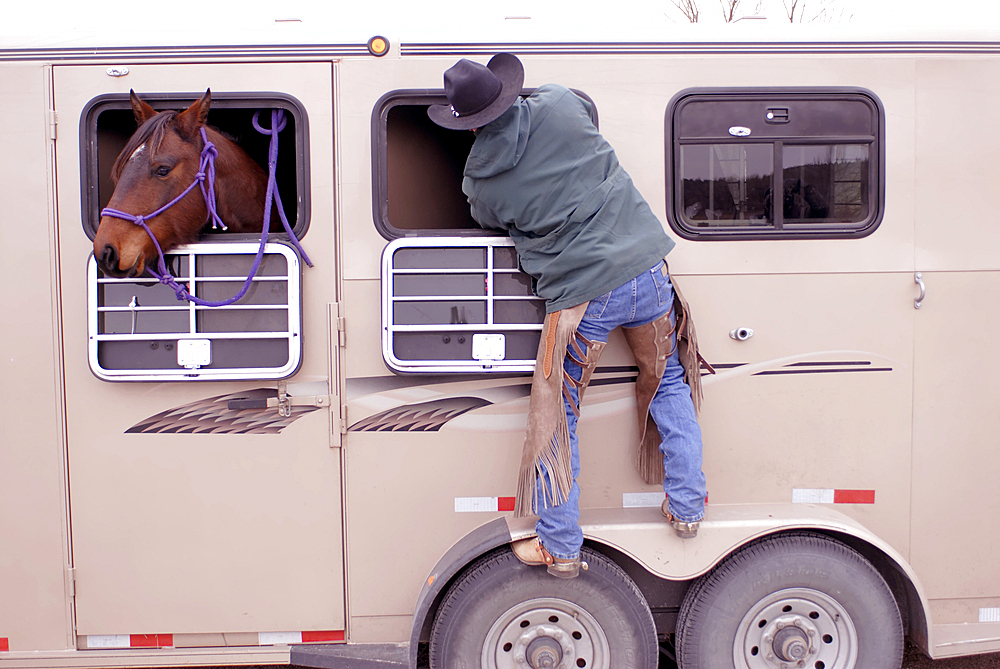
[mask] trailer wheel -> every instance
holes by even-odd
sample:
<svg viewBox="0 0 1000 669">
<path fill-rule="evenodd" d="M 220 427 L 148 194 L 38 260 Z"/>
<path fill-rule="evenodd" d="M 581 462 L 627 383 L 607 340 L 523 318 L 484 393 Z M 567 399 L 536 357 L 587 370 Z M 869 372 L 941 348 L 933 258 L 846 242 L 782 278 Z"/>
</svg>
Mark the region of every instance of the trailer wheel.
<svg viewBox="0 0 1000 669">
<path fill-rule="evenodd" d="M 731 666 L 741 669 L 770 669 L 802 667 L 808 669 L 900 669 L 903 652 L 902 622 L 895 599 L 883 578 L 865 558 L 844 544 L 822 535 L 799 533 L 761 539 L 738 550 L 700 580 L 687 592 L 677 622 L 677 655 L 681 669 Z"/>
<path fill-rule="evenodd" d="M 529 567 L 520 563 L 507 546 L 474 562 L 449 588 L 435 617 L 430 636 L 430 668 L 435 669 L 528 669 L 557 668 L 616 669 L 622 667 L 656 669 L 658 657 L 656 633 L 649 607 L 635 584 L 617 565 L 590 549 L 583 549 L 583 558 L 590 566 L 575 579 L 565 580 L 548 575 L 544 567 Z"/>
</svg>

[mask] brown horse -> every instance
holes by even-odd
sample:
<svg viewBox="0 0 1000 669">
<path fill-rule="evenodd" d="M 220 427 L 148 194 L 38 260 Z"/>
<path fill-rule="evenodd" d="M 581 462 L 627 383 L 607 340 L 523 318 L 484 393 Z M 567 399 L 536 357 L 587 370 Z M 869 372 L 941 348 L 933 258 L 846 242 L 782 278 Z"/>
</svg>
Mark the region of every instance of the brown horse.
<svg viewBox="0 0 1000 669">
<path fill-rule="evenodd" d="M 206 124 L 212 96 L 209 89 L 203 97 L 182 112 L 168 111 L 158 112 L 130 91 L 130 98 L 138 128 L 114 163 L 111 174 L 116 186 L 107 208 L 135 215 L 147 216 L 175 198 L 193 183 L 199 171 L 203 142 L 200 130 L 204 127 L 209 140 L 217 148 L 215 188 L 218 214 L 231 232 L 261 232 L 268 177 L 264 170 L 234 142 Z M 134 277 L 142 274 L 147 265 L 156 266 L 157 252 L 152 240 L 141 226 L 114 216 L 102 215 L 94 242 L 94 255 L 105 274 L 116 277 Z M 201 189 L 195 189 L 161 213 L 145 221 L 164 253 L 178 246 L 196 241 L 208 222 L 209 214 Z"/>
</svg>

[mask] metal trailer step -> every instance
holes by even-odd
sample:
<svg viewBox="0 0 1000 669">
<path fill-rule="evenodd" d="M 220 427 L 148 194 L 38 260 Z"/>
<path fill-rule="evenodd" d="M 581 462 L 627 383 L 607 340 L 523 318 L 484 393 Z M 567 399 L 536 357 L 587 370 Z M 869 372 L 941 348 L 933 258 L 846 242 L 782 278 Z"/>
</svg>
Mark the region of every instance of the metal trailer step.
<svg viewBox="0 0 1000 669">
<path fill-rule="evenodd" d="M 408 668 L 409 654 L 409 643 L 399 644 L 334 644 L 312 645 L 293 645 L 290 650 L 290 664 L 294 666 L 327 669 L 393 669 Z"/>
</svg>

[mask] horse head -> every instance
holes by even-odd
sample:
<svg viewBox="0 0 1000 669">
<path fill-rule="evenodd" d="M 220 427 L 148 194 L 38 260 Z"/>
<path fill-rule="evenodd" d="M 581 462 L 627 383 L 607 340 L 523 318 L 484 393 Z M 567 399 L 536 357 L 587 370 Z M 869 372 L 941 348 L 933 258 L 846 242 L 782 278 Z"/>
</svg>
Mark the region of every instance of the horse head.
<svg viewBox="0 0 1000 669">
<path fill-rule="evenodd" d="M 206 125 L 212 95 L 209 89 L 203 97 L 183 111 L 157 111 L 130 91 L 130 98 L 138 128 L 114 163 L 111 174 L 115 187 L 107 209 L 145 217 L 171 202 L 195 182 L 201 169 L 202 129 L 217 149 L 215 186 L 219 215 L 229 228 L 237 232 L 261 231 L 267 178 L 262 168 L 232 141 Z M 201 188 L 194 189 L 163 211 L 144 220 L 149 232 L 131 221 L 103 213 L 94 241 L 94 253 L 100 267 L 108 276 L 133 277 L 142 274 L 147 265 L 156 266 L 158 254 L 150 234 L 155 237 L 163 253 L 198 239 L 208 220 L 209 212 Z"/>
</svg>

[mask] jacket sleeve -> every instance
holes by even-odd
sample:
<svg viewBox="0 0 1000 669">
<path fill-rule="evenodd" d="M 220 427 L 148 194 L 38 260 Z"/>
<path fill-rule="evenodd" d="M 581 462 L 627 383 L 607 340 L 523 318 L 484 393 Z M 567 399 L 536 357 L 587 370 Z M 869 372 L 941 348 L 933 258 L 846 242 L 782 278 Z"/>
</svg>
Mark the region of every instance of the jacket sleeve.
<svg viewBox="0 0 1000 669">
<path fill-rule="evenodd" d="M 468 197 L 472 217 L 483 229 L 493 229 L 508 232 L 509 226 L 500 221 L 494 212 L 484 203 L 476 197 L 476 187 L 467 177 L 463 185 L 463 190 Z"/>
</svg>

